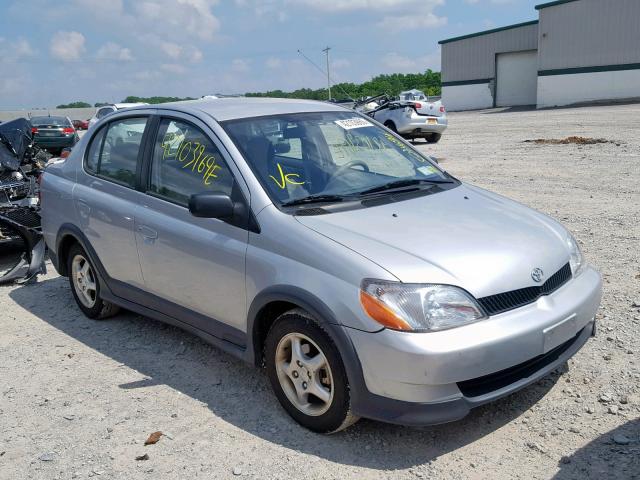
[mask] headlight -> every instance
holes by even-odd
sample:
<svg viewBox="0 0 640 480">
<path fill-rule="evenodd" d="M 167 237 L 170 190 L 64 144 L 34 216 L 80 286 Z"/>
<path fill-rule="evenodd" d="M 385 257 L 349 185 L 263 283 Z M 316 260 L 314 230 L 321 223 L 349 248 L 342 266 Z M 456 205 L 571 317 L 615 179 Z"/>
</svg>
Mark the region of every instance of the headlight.
<svg viewBox="0 0 640 480">
<path fill-rule="evenodd" d="M 569 234 L 567 237 L 566 242 L 569 249 L 570 257 L 570 265 L 572 273 L 574 277 L 578 275 L 581 271 L 585 264 L 584 257 L 579 246 L 573 236 Z"/>
<path fill-rule="evenodd" d="M 422 332 L 443 330 L 457 327 L 477 321 L 485 317 L 476 302 L 468 293 L 461 289 L 453 286 L 424 284 L 409 284 L 377 280 L 364 279 L 361 286 L 360 299 L 364 310 L 373 319 L 385 327 L 397 330 Z"/>
</svg>

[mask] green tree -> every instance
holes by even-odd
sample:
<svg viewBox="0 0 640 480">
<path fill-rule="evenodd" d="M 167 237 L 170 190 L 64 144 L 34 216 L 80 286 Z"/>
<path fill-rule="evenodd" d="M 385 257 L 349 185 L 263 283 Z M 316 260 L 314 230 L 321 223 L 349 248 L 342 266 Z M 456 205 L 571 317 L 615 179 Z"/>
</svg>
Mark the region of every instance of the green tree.
<svg viewBox="0 0 640 480">
<path fill-rule="evenodd" d="M 332 85 L 332 93 L 336 99 L 353 99 L 385 93 L 391 96 L 396 96 L 402 91 L 414 88 L 423 91 L 430 96 L 441 95 L 441 74 L 428 69 L 424 73 L 406 74 L 381 74 L 364 83 L 358 84 L 347 82 Z M 276 90 L 264 92 L 252 92 L 246 93 L 246 97 L 260 97 L 293 98 L 321 100 L 327 100 L 327 89 L 323 88 L 315 90 L 304 88 L 289 92 L 285 92 L 281 90 Z"/>
<path fill-rule="evenodd" d="M 188 100 L 194 100 L 194 97 L 185 97 L 183 98 L 179 97 L 175 97 L 155 96 L 149 97 L 127 96 L 121 103 L 145 103 L 154 104 L 167 103 Z"/>
<path fill-rule="evenodd" d="M 56 108 L 60 109 L 79 108 L 90 108 L 91 106 L 89 103 L 81 101 L 75 101 L 77 102 L 72 102 L 68 104 L 62 104 L 57 106 Z"/>
</svg>

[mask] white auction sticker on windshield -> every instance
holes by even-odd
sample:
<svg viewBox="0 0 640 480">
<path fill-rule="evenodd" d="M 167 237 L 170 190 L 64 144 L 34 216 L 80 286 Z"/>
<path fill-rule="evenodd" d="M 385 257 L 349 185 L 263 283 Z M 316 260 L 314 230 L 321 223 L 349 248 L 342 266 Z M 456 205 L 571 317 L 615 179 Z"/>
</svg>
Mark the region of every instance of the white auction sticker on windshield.
<svg viewBox="0 0 640 480">
<path fill-rule="evenodd" d="M 438 174 L 439 170 L 432 166 L 423 166 L 416 169 L 423 174 L 427 176 L 434 174 Z"/>
<path fill-rule="evenodd" d="M 340 120 L 333 121 L 338 125 L 344 129 L 349 130 L 357 128 L 369 127 L 373 126 L 373 124 L 364 119 L 359 117 L 358 117 L 348 119 Z"/>
</svg>

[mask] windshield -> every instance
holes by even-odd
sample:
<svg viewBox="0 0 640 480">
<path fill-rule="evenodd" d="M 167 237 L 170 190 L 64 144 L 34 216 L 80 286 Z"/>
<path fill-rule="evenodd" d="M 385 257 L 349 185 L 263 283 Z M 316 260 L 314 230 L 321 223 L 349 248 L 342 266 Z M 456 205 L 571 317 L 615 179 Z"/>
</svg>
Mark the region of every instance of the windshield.
<svg viewBox="0 0 640 480">
<path fill-rule="evenodd" d="M 277 203 L 283 204 L 313 196 L 322 201 L 341 200 L 337 197 L 356 197 L 375 193 L 382 194 L 397 188 L 415 184 L 449 183 L 454 181 L 429 159 L 420 154 L 395 135 L 352 112 L 337 112 L 305 113 L 241 119 L 224 122 L 223 126 L 246 159 L 272 199 Z"/>
</svg>

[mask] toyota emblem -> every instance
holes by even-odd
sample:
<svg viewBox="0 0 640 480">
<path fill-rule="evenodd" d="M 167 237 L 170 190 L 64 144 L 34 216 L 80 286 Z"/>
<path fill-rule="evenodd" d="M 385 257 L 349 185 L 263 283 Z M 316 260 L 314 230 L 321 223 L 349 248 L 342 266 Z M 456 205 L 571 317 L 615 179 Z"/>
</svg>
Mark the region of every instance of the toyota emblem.
<svg viewBox="0 0 640 480">
<path fill-rule="evenodd" d="M 536 282 L 539 283 L 542 281 L 544 274 L 543 270 L 540 268 L 536 268 L 532 270 L 531 275 L 532 279 Z"/>
</svg>

